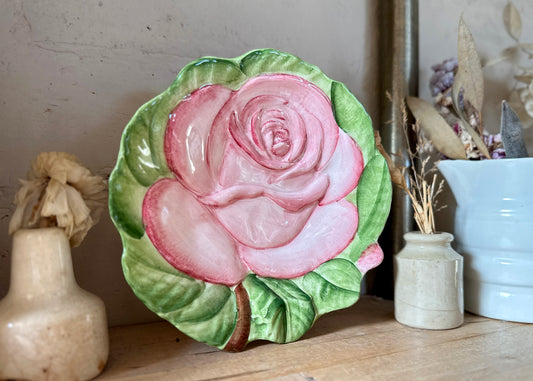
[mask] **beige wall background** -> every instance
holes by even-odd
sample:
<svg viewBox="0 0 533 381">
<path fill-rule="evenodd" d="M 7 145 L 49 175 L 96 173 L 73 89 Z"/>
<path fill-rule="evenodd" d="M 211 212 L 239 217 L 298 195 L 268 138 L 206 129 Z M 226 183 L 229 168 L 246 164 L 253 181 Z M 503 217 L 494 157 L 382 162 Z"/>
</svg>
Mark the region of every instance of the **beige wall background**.
<svg viewBox="0 0 533 381">
<path fill-rule="evenodd" d="M 11 240 L 6 231 L 13 210 L 12 201 L 18 186 L 18 179 L 24 177 L 32 159 L 41 151 L 65 151 L 75 154 L 96 173 L 107 177 L 114 165 L 123 128 L 140 105 L 167 88 L 184 65 L 202 56 L 236 57 L 254 48 L 270 47 L 292 53 L 319 67 L 331 77 L 346 84 L 365 106 L 373 119 L 377 119 L 377 9 L 379 0 L 219 0 L 101 1 L 2 0 L 0 4 L 0 168 L 0 298 L 8 291 Z M 428 99 L 427 83 L 430 65 L 455 55 L 457 23 L 462 12 L 484 56 L 493 56 L 512 42 L 505 32 L 501 18 L 505 0 L 448 1 L 420 0 L 420 94 Z M 121 245 L 119 236 L 107 215 L 91 231 L 81 247 L 72 250 L 76 276 L 82 287 L 98 295 L 106 302 L 110 325 L 147 321 L 156 318 L 135 297 L 123 279 L 120 263 Z M 515 0 L 524 20 L 525 35 L 533 34 L 533 7 L 528 0 Z M 495 69 L 494 78 L 487 91 L 495 95 L 506 92 L 505 69 Z"/>
</svg>

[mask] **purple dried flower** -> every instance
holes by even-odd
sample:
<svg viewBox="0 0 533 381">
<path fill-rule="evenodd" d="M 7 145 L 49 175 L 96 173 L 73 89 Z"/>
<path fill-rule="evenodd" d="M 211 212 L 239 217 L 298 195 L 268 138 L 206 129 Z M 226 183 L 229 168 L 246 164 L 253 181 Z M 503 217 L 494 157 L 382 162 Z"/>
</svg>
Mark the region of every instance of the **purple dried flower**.
<svg viewBox="0 0 533 381">
<path fill-rule="evenodd" d="M 501 159 L 506 157 L 505 151 L 503 148 L 499 148 L 492 151 L 491 155 L 492 159 Z"/>
<path fill-rule="evenodd" d="M 458 60 L 454 57 L 445 60 L 440 64 L 436 64 L 431 67 L 435 72 L 439 71 L 452 72 L 456 69 L 458 65 Z"/>
<path fill-rule="evenodd" d="M 482 137 L 488 149 L 492 159 L 498 159 L 505 158 L 505 151 L 503 147 L 502 139 L 501 138 L 501 134 L 499 133 L 492 135 L 485 132 Z"/>
<path fill-rule="evenodd" d="M 494 135 L 490 134 L 484 133 L 482 137 L 484 141 L 484 142 L 487 146 L 487 147 L 495 145 L 497 145 L 502 142 L 501 137 L 502 136 L 498 133 Z"/>
<path fill-rule="evenodd" d="M 434 64 L 431 68 L 434 72 L 430 80 L 430 88 L 432 96 L 436 96 L 452 86 L 454 79 L 455 72 L 457 68 L 458 64 L 456 58 L 450 58 L 445 60 L 440 64 Z"/>
</svg>

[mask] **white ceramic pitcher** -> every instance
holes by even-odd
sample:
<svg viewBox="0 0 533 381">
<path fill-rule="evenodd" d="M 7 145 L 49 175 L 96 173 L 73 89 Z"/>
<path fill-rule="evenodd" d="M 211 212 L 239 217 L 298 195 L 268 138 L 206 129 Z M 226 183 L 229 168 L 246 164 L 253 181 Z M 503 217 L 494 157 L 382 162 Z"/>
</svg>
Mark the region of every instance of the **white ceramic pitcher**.
<svg viewBox="0 0 533 381">
<path fill-rule="evenodd" d="M 465 310 L 484 316 L 505 320 L 533 323 L 533 158 L 476 161 L 458 160 L 442 160 L 438 167 L 446 179 L 455 197 L 457 204 L 455 215 L 454 235 L 457 243 L 457 251 L 464 256 L 464 284 Z"/>
</svg>

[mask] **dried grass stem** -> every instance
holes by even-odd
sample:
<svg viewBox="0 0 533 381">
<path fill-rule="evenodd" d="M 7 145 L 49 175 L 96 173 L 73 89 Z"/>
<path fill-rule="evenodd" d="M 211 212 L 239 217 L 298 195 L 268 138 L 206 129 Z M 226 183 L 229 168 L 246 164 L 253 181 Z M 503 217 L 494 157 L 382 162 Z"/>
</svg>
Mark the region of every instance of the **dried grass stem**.
<svg viewBox="0 0 533 381">
<path fill-rule="evenodd" d="M 438 162 L 432 162 L 432 157 L 426 152 L 425 147 L 430 146 L 430 142 L 423 134 L 418 123 L 409 125 L 407 117 L 407 110 L 404 102 L 394 102 L 390 94 L 386 94 L 394 104 L 400 104 L 402 115 L 402 127 L 407 147 L 406 152 L 400 153 L 396 153 L 395 155 L 408 158 L 410 163 L 407 167 L 402 165 L 395 165 L 391 158 L 379 144 L 379 148 L 387 161 L 391 175 L 392 182 L 406 192 L 412 203 L 414 211 L 414 218 L 418 227 L 423 234 L 432 234 L 436 232 L 434 214 L 436 210 L 441 210 L 436 208 L 438 203 L 437 196 L 443 191 L 444 180 L 438 181 L 437 169 L 436 168 Z M 411 127 L 416 136 L 416 141 L 413 145 L 408 138 L 408 132 Z"/>
</svg>

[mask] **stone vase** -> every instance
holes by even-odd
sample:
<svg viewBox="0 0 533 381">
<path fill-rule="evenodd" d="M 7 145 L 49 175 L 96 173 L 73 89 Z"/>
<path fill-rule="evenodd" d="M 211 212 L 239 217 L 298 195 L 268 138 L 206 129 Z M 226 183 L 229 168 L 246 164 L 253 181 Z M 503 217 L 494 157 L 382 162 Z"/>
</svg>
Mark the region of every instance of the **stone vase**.
<svg viewBox="0 0 533 381">
<path fill-rule="evenodd" d="M 109 344 L 107 323 L 104 304 L 98 297 L 80 288 L 74 277 L 69 243 L 63 231 L 57 228 L 19 230 L 13 238 L 11 277 L 9 292 L 0 302 L 0 379 L 55 380 L 88 380 L 98 375 L 103 369 L 107 361 Z"/>
<path fill-rule="evenodd" d="M 463 322 L 464 315 L 463 298 L 463 258 L 449 245 L 453 240 L 453 235 L 448 233 L 424 234 L 417 232 L 410 232 L 403 235 L 407 245 L 394 257 L 395 290 L 394 303 L 395 317 L 398 322 L 411 327 L 427 329 L 449 329 L 459 327 Z"/>
</svg>

